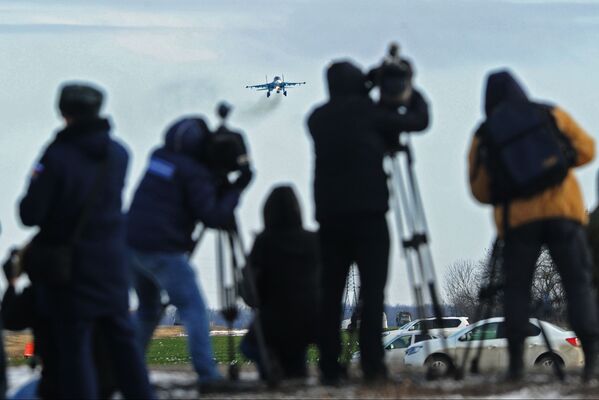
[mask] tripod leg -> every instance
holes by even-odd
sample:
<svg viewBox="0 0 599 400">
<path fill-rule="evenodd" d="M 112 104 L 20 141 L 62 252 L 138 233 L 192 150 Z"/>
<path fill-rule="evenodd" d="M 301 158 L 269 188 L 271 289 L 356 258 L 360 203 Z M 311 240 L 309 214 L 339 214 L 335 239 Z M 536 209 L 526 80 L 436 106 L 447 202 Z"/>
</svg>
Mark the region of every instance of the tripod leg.
<svg viewBox="0 0 599 400">
<path fill-rule="evenodd" d="M 499 266 L 500 259 L 501 243 L 497 238 L 494 243 L 489 261 L 489 276 L 487 286 L 482 288 L 479 293 L 479 305 L 476 310 L 475 315 L 476 320 L 489 318 L 492 312 L 497 288 L 496 279 L 496 272 Z M 483 349 L 483 343 L 482 339 L 477 347 L 475 356 L 471 362 L 470 372 L 475 374 L 479 373 L 479 362 Z M 472 347 L 472 343 L 470 340 L 467 345 L 459 372 L 456 378 L 461 379 L 465 375 L 466 365 L 468 361 L 468 357 Z"/>
</svg>

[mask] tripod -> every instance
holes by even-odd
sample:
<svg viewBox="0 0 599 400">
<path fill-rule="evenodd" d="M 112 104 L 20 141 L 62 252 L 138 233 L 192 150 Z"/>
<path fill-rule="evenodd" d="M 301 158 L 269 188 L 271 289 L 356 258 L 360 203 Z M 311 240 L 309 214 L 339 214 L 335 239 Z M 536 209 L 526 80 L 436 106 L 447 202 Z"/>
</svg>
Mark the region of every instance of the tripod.
<svg viewBox="0 0 599 400">
<path fill-rule="evenodd" d="M 217 273 L 217 281 L 221 313 L 227 323 L 228 335 L 227 344 L 229 365 L 228 370 L 229 379 L 233 381 L 239 381 L 239 366 L 236 360 L 236 347 L 234 338 L 232 334 L 233 324 L 239 314 L 238 301 L 242 290 L 246 300 L 254 309 L 253 331 L 257 340 L 258 348 L 264 375 L 269 386 L 276 386 L 281 378 L 281 373 L 274 355 L 269 351 L 265 339 L 261 321 L 260 308 L 260 299 L 256 289 L 256 283 L 254 273 L 246 256 L 241 237 L 239 233 L 236 219 L 228 230 L 218 229 L 216 239 Z M 194 249 L 197 247 L 204 235 L 206 228 L 202 227 L 195 244 Z M 226 252 L 230 261 L 228 265 L 225 260 Z"/>
<path fill-rule="evenodd" d="M 425 318 L 425 295 L 428 290 L 437 324 L 442 327 L 443 323 L 441 306 L 438 299 L 436 285 L 436 276 L 429 244 L 428 228 L 420 193 L 413 166 L 414 162 L 408 135 L 401 135 L 397 147 L 390 152 L 388 157 L 391 165 L 391 171 L 390 184 L 393 196 L 392 207 L 398 232 L 398 238 L 406 263 L 409 282 L 412 288 L 418 312 L 420 318 Z M 433 371 L 432 367 L 427 370 L 427 377 L 433 377 L 439 371 Z M 423 333 L 428 334 L 427 324 L 422 323 Z M 449 360 L 449 369 L 455 368 L 453 361 Z M 442 339 L 445 343 L 445 338 L 443 334 Z"/>
<path fill-rule="evenodd" d="M 344 316 L 346 315 L 347 311 L 351 309 L 350 320 L 349 326 L 347 328 L 346 346 L 342 356 L 342 360 L 345 365 L 348 366 L 352 359 L 352 355 L 356 350 L 358 342 L 357 331 L 361 319 L 362 305 L 361 299 L 359 293 L 360 289 L 357 280 L 356 272 L 357 268 L 357 264 L 352 264 L 347 277 L 346 284 L 344 304 L 345 308 Z M 349 304 L 353 302 L 353 308 L 351 308 Z"/>
</svg>

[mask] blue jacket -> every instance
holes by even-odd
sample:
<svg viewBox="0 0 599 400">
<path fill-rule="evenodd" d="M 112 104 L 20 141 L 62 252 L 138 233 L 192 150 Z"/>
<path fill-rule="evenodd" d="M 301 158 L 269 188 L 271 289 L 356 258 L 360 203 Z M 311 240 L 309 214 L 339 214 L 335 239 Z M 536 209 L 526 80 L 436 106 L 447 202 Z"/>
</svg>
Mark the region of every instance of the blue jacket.
<svg viewBox="0 0 599 400">
<path fill-rule="evenodd" d="M 178 121 L 167 130 L 164 145 L 151 154 L 146 172 L 134 196 L 128 215 L 128 243 L 133 249 L 150 252 L 189 252 L 193 246 L 192 234 L 197 223 L 201 222 L 208 227 L 217 227 L 225 225 L 232 221 L 234 211 L 239 201 L 240 191 L 232 188 L 222 189 L 215 175 L 206 167 L 198 161 L 202 143 L 209 133 L 202 119 L 196 118 L 185 118 Z"/>
<path fill-rule="evenodd" d="M 53 315 L 91 317 L 128 310 L 128 278 L 125 255 L 125 224 L 122 209 L 122 194 L 128 162 L 128 154 L 124 147 L 111 138 L 109 122 L 103 118 L 68 126 L 60 132 L 46 149 L 34 169 L 25 195 L 20 202 L 20 218 L 25 226 L 38 226 L 40 230 L 34 239 L 51 244 L 68 243 L 88 198 L 105 157 L 109 157 L 108 169 L 103 180 L 100 193 L 94 201 L 94 206 L 81 235 L 74 248 L 74 269 L 71 283 L 65 288 L 58 290 L 36 285 L 42 293 L 41 300 L 43 310 Z"/>
</svg>

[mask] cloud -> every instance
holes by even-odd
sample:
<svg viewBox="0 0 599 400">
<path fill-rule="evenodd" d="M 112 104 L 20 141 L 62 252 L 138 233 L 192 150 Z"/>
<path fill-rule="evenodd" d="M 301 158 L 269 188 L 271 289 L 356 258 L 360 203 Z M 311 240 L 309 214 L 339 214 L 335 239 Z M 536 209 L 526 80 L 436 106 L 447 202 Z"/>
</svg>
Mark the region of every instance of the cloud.
<svg viewBox="0 0 599 400">
<path fill-rule="evenodd" d="M 174 63 L 198 62 L 213 61 L 218 60 L 218 53 L 214 50 L 206 46 L 206 42 L 200 34 L 187 32 L 185 33 L 162 33 L 140 32 L 129 32 L 117 35 L 113 43 L 137 54 L 154 58 L 163 62 Z"/>
</svg>

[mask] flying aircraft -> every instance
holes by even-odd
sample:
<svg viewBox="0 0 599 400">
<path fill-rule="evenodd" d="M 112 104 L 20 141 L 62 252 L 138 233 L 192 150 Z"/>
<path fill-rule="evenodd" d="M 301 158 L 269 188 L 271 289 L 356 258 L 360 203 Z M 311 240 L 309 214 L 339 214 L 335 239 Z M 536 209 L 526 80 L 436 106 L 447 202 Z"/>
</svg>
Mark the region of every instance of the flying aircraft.
<svg viewBox="0 0 599 400">
<path fill-rule="evenodd" d="M 307 83 L 305 82 L 285 82 L 284 77 L 275 76 L 272 82 L 268 83 L 268 78 L 266 77 L 266 84 L 252 85 L 246 86 L 246 88 L 254 89 L 259 90 L 267 90 L 267 97 L 270 97 L 271 91 L 275 91 L 277 93 L 282 93 L 287 96 L 286 88 L 302 85 Z"/>
</svg>

